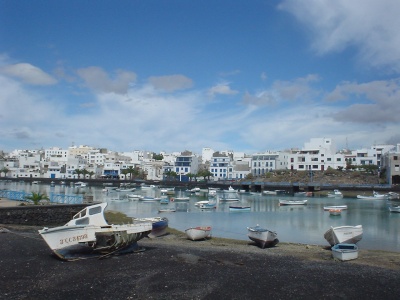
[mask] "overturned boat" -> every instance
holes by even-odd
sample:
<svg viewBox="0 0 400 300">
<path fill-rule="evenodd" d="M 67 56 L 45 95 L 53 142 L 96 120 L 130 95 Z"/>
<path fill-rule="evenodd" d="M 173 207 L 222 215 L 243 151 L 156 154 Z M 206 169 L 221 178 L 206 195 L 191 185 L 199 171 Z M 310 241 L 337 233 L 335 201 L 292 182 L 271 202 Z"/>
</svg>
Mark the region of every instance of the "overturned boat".
<svg viewBox="0 0 400 300">
<path fill-rule="evenodd" d="M 85 208 L 73 216 L 69 222 L 62 226 L 51 228 L 44 227 L 39 233 L 56 256 L 67 261 L 91 257 L 100 257 L 134 251 L 139 249 L 137 241 L 147 236 L 152 230 L 152 221 L 135 221 L 131 224 L 117 225 L 109 225 L 105 219 L 104 213 L 107 203 L 100 203 Z"/>
</svg>

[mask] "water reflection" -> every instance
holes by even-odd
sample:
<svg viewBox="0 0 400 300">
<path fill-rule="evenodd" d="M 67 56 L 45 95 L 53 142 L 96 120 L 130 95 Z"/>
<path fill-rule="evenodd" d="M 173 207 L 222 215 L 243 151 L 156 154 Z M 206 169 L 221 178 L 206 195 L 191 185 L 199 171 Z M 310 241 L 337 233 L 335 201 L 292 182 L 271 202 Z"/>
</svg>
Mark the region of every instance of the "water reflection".
<svg viewBox="0 0 400 300">
<path fill-rule="evenodd" d="M 240 202 L 219 202 L 216 209 L 210 210 L 202 210 L 195 206 L 195 202 L 208 199 L 200 194 L 190 194 L 183 190 L 176 190 L 173 196 L 163 195 L 159 189 L 149 189 L 143 190 L 139 188 L 132 192 L 120 192 L 114 191 L 104 192 L 102 187 L 76 187 L 68 185 L 57 185 L 53 186 L 42 184 L 36 184 L 2 181 L 0 185 L 0 189 L 30 192 L 71 194 L 81 194 L 99 202 L 108 202 L 108 209 L 122 212 L 132 217 L 146 217 L 160 215 L 169 217 L 171 227 L 182 230 L 192 226 L 209 225 L 213 227 L 213 236 L 247 240 L 247 226 L 254 226 L 258 224 L 277 232 L 280 241 L 310 244 L 328 245 L 323 236 L 324 232 L 332 226 L 353 225 L 363 224 L 364 232 L 363 238 L 359 243 L 360 248 L 394 251 L 400 252 L 400 214 L 389 212 L 388 205 L 394 204 L 399 206 L 398 202 L 391 202 L 384 200 L 363 200 L 352 198 L 309 198 L 306 206 L 279 206 L 279 196 L 265 196 L 258 194 L 242 194 L 238 195 Z M 130 193 L 151 197 L 190 197 L 189 202 L 180 202 L 172 201 L 168 204 L 162 204 L 158 201 L 148 202 L 137 200 L 131 200 L 126 197 Z M 322 208 L 331 205 L 347 205 L 348 209 L 343 211 L 340 216 L 332 216 Z M 251 205 L 251 211 L 245 213 L 228 211 L 231 204 Z M 176 207 L 176 213 L 158 213 L 159 207 Z"/>
</svg>

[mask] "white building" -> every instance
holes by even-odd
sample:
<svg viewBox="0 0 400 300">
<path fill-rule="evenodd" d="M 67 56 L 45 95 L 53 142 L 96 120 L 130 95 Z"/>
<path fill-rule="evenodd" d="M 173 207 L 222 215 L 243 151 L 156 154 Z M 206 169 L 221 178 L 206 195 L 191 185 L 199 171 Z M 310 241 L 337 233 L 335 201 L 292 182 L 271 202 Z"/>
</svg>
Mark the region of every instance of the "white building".
<svg viewBox="0 0 400 300">
<path fill-rule="evenodd" d="M 346 165 L 345 156 L 342 154 L 336 152 L 336 148 L 331 138 L 311 138 L 310 142 L 306 143 L 302 149 L 294 152 L 288 155 L 288 167 L 292 170 L 307 170 L 324 171 L 330 167 L 334 169 L 340 167 L 344 168 Z"/>
</svg>

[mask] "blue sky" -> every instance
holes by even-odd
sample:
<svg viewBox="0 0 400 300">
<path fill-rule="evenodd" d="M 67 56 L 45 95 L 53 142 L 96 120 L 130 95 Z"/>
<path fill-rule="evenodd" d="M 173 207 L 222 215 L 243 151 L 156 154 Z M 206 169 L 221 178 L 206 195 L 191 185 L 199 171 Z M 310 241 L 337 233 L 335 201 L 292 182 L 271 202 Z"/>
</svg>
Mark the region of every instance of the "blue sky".
<svg viewBox="0 0 400 300">
<path fill-rule="evenodd" d="M 107 148 L 116 151 L 147 150 L 157 152 L 190 150 L 200 154 L 203 147 L 210 147 L 216 150 L 232 150 L 250 153 L 301 147 L 311 138 L 329 137 L 334 139 L 338 149 L 347 147 L 355 149 L 375 144 L 400 143 L 400 30 L 400 2 L 396 0 L 345 0 L 183 1 L 123 1 L 26 1 L 0 0 L 0 150 L 29 149 L 56 147 L 67 148 L 73 144 Z"/>
</svg>

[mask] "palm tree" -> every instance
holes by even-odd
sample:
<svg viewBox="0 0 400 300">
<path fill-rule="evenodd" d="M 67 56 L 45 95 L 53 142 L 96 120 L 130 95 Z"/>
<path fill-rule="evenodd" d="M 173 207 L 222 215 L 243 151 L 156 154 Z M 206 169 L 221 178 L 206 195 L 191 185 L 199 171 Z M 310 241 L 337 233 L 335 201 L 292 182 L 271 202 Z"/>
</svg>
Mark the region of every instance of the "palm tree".
<svg viewBox="0 0 400 300">
<path fill-rule="evenodd" d="M 89 176 L 91 180 L 92 177 L 95 173 L 92 171 L 91 171 L 87 173 Z"/>
<path fill-rule="evenodd" d="M 78 179 L 80 179 L 80 174 L 81 176 L 82 172 L 80 169 L 75 169 L 75 174 L 79 175 L 78 176 Z"/>
<path fill-rule="evenodd" d="M 4 167 L 0 170 L 0 175 L 2 172 L 3 174 L 4 172 L 5 178 L 7 174 L 10 170 L 8 168 Z"/>
<path fill-rule="evenodd" d="M 32 194 L 28 196 L 25 196 L 25 199 L 31 200 L 34 204 L 34 205 L 38 205 L 39 204 L 41 200 L 50 200 L 46 194 L 43 194 L 32 192 Z"/>
<path fill-rule="evenodd" d="M 127 174 L 129 174 L 129 170 L 128 169 L 124 169 L 120 172 L 124 175 L 125 180 L 127 180 Z"/>
</svg>

